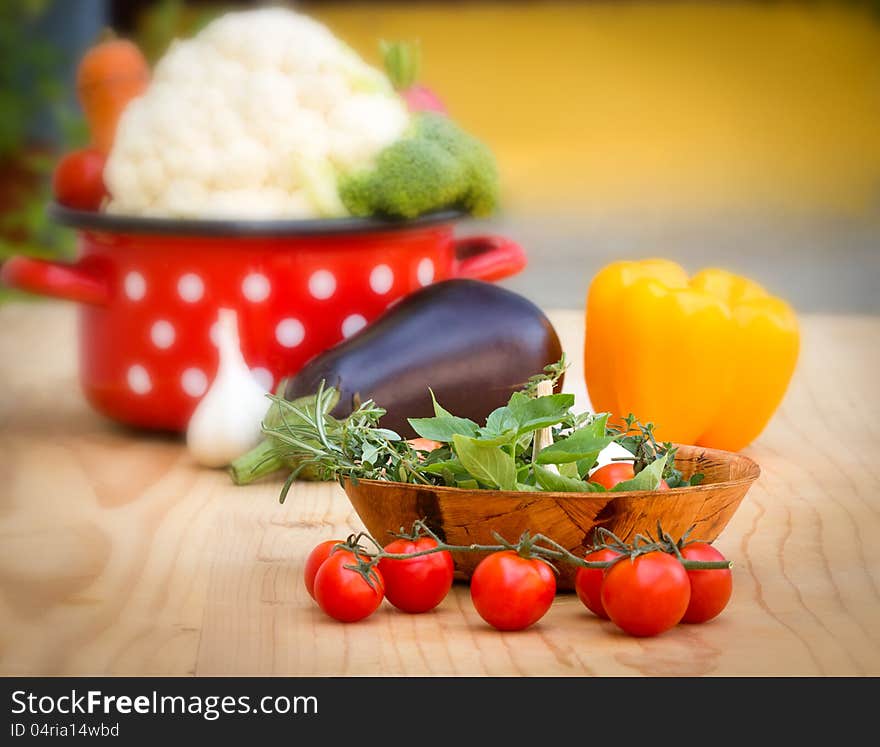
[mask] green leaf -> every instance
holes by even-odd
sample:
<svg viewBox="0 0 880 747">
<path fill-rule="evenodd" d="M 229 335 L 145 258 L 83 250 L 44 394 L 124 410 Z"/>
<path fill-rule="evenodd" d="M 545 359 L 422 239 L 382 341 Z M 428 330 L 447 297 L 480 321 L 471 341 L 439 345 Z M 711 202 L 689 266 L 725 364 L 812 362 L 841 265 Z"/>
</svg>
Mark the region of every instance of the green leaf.
<svg viewBox="0 0 880 747">
<path fill-rule="evenodd" d="M 522 492 L 540 492 L 540 489 L 534 485 L 526 483 L 516 482 L 516 490 Z"/>
<path fill-rule="evenodd" d="M 461 435 L 471 437 L 476 436 L 478 428 L 477 424 L 468 419 L 450 415 L 441 415 L 431 418 L 409 418 L 408 422 L 418 435 L 424 438 L 445 443 L 452 443 L 454 435 Z"/>
<path fill-rule="evenodd" d="M 615 492 L 628 491 L 657 490 L 660 484 L 667 459 L 669 454 L 665 454 L 641 470 L 633 479 L 618 483 L 611 489 Z"/>
<path fill-rule="evenodd" d="M 378 455 L 379 449 L 375 444 L 367 443 L 363 448 L 361 458 L 364 463 L 375 464 L 375 460 Z"/>
<path fill-rule="evenodd" d="M 604 488 L 600 485 L 565 476 L 554 472 L 538 465 L 534 465 L 534 471 L 539 485 L 546 491 L 559 492 L 604 492 Z"/>
<path fill-rule="evenodd" d="M 590 471 L 596 463 L 598 455 L 592 459 L 586 458 L 576 461 L 577 472 L 579 477 L 586 479 Z"/>
<path fill-rule="evenodd" d="M 509 431 L 497 434 L 486 433 L 481 428 L 476 440 L 485 446 L 506 446 L 513 443 L 516 438 L 516 431 Z"/>
<path fill-rule="evenodd" d="M 613 441 L 613 436 L 604 436 L 598 437 L 584 430 L 575 431 L 572 435 L 561 439 L 541 450 L 537 457 L 537 463 L 542 464 L 561 464 L 583 460 L 595 461 L 600 451 Z"/>
<path fill-rule="evenodd" d="M 521 434 L 558 424 L 568 416 L 570 408 L 574 405 L 574 396 L 570 394 L 557 394 L 536 398 L 532 398 L 521 392 L 514 392 L 508 404 L 508 408 L 518 424 L 518 433 Z"/>
<path fill-rule="evenodd" d="M 558 470 L 561 475 L 575 479 L 580 479 L 581 473 L 579 470 L 577 462 L 571 462 L 567 463 L 558 464 Z"/>
<path fill-rule="evenodd" d="M 480 487 L 477 481 L 473 479 L 467 479 L 463 480 L 457 481 L 456 486 L 463 489 L 476 490 L 480 488 Z"/>
<path fill-rule="evenodd" d="M 470 437 L 475 436 L 478 431 L 478 425 L 472 420 L 452 415 L 438 403 L 432 390 L 430 390 L 435 416 L 431 418 L 409 418 L 408 422 L 418 435 L 424 438 L 445 443 L 451 443 L 454 435 L 458 434 Z"/>
<path fill-rule="evenodd" d="M 426 465 L 421 465 L 418 469 L 420 473 L 435 474 L 441 477 L 445 485 L 452 487 L 458 486 L 460 482 L 464 481 L 473 480 L 472 475 L 467 471 L 459 460 L 455 458 L 452 458 L 447 460 Z"/>
<path fill-rule="evenodd" d="M 449 416 L 453 414 L 446 410 L 438 403 L 435 395 L 432 389 L 428 388 L 431 395 L 434 412 L 436 417 Z"/>
<path fill-rule="evenodd" d="M 463 466 L 475 478 L 479 481 L 503 490 L 514 490 L 516 483 L 516 465 L 513 457 L 499 447 L 484 444 L 474 438 L 467 437 L 456 433 L 453 437 L 454 448 Z"/>
<path fill-rule="evenodd" d="M 419 465 L 419 472 L 434 474 L 441 474 L 446 470 L 450 471 L 459 476 L 469 476 L 469 474 L 462 464 L 458 459 L 448 459 L 448 460 L 427 464 Z"/>
<path fill-rule="evenodd" d="M 518 430 L 518 423 L 507 407 L 501 407 L 492 412 L 487 419 L 485 427 L 479 428 L 477 437 L 480 442 L 487 445 L 509 445 L 516 439 Z"/>
<path fill-rule="evenodd" d="M 506 406 L 501 406 L 488 415 L 485 428 L 481 430 L 488 434 L 501 434 L 511 430 L 518 430 L 518 423 L 510 409 Z"/>
<path fill-rule="evenodd" d="M 375 428 L 372 432 L 373 435 L 388 441 L 395 442 L 402 440 L 401 436 L 394 431 L 382 428 Z"/>
</svg>

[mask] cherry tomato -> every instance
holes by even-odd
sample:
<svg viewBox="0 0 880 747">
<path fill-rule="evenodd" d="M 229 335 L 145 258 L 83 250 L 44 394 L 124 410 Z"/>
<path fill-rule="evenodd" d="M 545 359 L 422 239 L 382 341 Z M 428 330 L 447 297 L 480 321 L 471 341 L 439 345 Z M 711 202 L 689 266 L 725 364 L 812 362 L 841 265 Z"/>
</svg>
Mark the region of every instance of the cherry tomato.
<svg viewBox="0 0 880 747">
<path fill-rule="evenodd" d="M 672 555 L 659 551 L 654 551 L 637 557 L 633 560 L 625 559 L 618 562 L 606 572 L 601 589 L 601 601 L 611 620 L 628 634 L 636 636 L 653 636 L 672 628 L 682 619 L 690 599 L 690 584 L 687 573 L 679 560 Z"/>
<path fill-rule="evenodd" d="M 384 583 L 380 572 L 375 569 L 371 571 L 372 588 L 359 572 L 345 567 L 347 565 L 356 565 L 356 555 L 348 550 L 336 550 L 320 565 L 315 578 L 314 587 L 315 599 L 322 610 L 331 617 L 342 622 L 355 622 L 370 616 L 379 606 L 384 596 Z"/>
<path fill-rule="evenodd" d="M 330 555 L 335 546 L 343 543 L 343 540 L 328 540 L 318 544 L 310 553 L 306 560 L 304 571 L 304 580 L 306 588 L 311 597 L 315 598 L 314 588 L 315 578 L 319 568 Z"/>
<path fill-rule="evenodd" d="M 378 565 L 385 583 L 385 594 L 390 603 L 402 611 L 410 613 L 419 613 L 426 612 L 436 607 L 448 594 L 453 582 L 453 558 L 447 550 L 406 560 L 382 559 Z M 397 539 L 384 548 L 386 552 L 397 554 L 412 553 L 427 550 L 437 546 L 437 542 L 431 538 L 424 537 L 416 540 Z"/>
<path fill-rule="evenodd" d="M 550 608 L 556 592 L 556 581 L 553 571 L 548 564 L 537 558 L 530 559 L 522 557 L 514 551 L 494 552 L 481 561 L 472 575 L 470 588 L 472 601 L 477 611 L 484 620 L 497 629 L 508 631 L 524 629 L 538 621 Z"/>
<path fill-rule="evenodd" d="M 575 580 L 575 589 L 580 600 L 588 609 L 601 618 L 608 619 L 608 615 L 601 602 L 601 587 L 606 571 L 605 569 L 598 569 L 578 568 Z M 620 556 L 619 552 L 606 548 L 587 553 L 584 560 L 602 562 L 612 560 Z"/>
<path fill-rule="evenodd" d="M 692 570 L 687 572 L 691 587 L 690 601 L 682 619 L 686 623 L 702 623 L 712 619 L 722 612 L 729 601 L 732 591 L 732 575 L 729 569 L 717 570 Z M 724 561 L 724 555 L 707 543 L 696 542 L 682 547 L 681 554 L 686 559 L 704 561 Z"/>
<path fill-rule="evenodd" d="M 106 156 L 94 148 L 85 148 L 68 153 L 62 157 L 55 169 L 52 181 L 54 196 L 59 203 L 68 207 L 84 210 L 98 210 L 107 192 L 103 179 L 103 172 L 106 160 Z"/>
<path fill-rule="evenodd" d="M 589 477 L 589 481 L 597 483 L 609 490 L 615 487 L 618 483 L 633 479 L 635 476 L 634 467 L 631 462 L 623 461 L 618 462 L 612 462 L 601 467 L 594 472 Z M 661 491 L 670 489 L 668 484 L 665 480 L 661 479 L 660 486 L 656 489 Z"/>
</svg>

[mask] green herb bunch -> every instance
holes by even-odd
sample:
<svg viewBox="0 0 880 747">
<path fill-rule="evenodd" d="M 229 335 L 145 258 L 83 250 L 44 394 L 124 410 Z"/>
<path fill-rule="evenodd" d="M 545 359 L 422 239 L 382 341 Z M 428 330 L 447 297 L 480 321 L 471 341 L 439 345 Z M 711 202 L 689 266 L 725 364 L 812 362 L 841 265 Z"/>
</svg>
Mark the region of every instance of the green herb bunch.
<svg viewBox="0 0 880 747">
<path fill-rule="evenodd" d="M 408 419 L 417 435 L 441 444 L 430 451 L 421 450 L 379 424 L 386 411 L 369 399 L 343 420 L 329 415 L 338 400 L 337 391 L 322 384 L 316 395 L 291 402 L 271 395 L 273 404 L 262 426 L 268 441 L 231 465 L 233 479 L 240 484 L 285 466 L 291 470 L 280 495 L 282 502 L 295 479 L 368 479 L 450 486 L 469 489 L 492 489 L 524 491 L 599 492 L 607 489 L 588 480 L 600 452 L 615 441 L 633 455 L 635 477 L 614 486 L 613 491 L 656 490 L 664 478 L 671 488 L 699 483 L 701 474 L 686 480 L 674 466 L 674 446 L 655 441 L 652 424 L 643 426 L 631 415 L 621 428 L 609 426 L 607 413 L 573 413 L 574 397 L 571 393 L 538 395 L 540 381 L 557 383 L 564 366 L 554 363 L 542 376 L 532 378 L 521 391 L 514 392 L 507 404 L 491 412 L 483 425 L 446 411 L 432 394 L 434 417 Z M 548 428 L 553 437 L 550 445 L 534 448 L 537 435 Z"/>
</svg>

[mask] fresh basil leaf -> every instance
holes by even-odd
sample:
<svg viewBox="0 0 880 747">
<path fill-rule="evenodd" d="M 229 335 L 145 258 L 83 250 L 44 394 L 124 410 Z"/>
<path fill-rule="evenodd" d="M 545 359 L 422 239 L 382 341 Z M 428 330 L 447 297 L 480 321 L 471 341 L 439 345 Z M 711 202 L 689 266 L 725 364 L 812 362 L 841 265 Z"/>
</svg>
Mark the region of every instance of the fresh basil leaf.
<svg viewBox="0 0 880 747">
<path fill-rule="evenodd" d="M 455 450 L 463 466 L 475 478 L 479 481 L 503 490 L 514 490 L 516 483 L 516 465 L 513 457 L 499 447 L 484 444 L 476 439 L 459 434 L 454 434 L 453 439 Z"/>
<path fill-rule="evenodd" d="M 487 419 L 486 426 L 478 429 L 478 440 L 485 445 L 507 445 L 513 442 L 518 433 L 518 426 L 517 422 L 507 407 L 500 407 L 493 411 Z"/>
<path fill-rule="evenodd" d="M 522 492 L 540 492 L 540 489 L 534 485 L 526 483 L 516 482 L 516 490 Z"/>
<path fill-rule="evenodd" d="M 687 482 L 688 485 L 693 486 L 697 486 L 703 483 L 704 479 L 705 479 L 705 475 L 701 473 L 695 473 Z"/>
<path fill-rule="evenodd" d="M 464 469 L 459 461 L 455 459 L 450 459 L 431 463 L 427 463 L 419 465 L 418 470 L 423 473 L 440 474 L 447 469 L 453 470 L 457 467 L 461 467 L 462 471 L 464 471 Z"/>
<path fill-rule="evenodd" d="M 597 484 L 588 482 L 558 474 L 539 465 L 534 465 L 534 472 L 538 483 L 545 491 L 560 492 L 604 492 L 604 488 Z"/>
<path fill-rule="evenodd" d="M 561 475 L 575 479 L 580 479 L 581 475 L 578 469 L 578 466 L 576 462 L 569 462 L 567 463 L 562 463 L 558 465 L 558 470 Z"/>
<path fill-rule="evenodd" d="M 428 418 L 409 418 L 408 422 L 418 435 L 424 438 L 445 443 L 451 443 L 455 434 L 471 437 L 477 434 L 478 427 L 476 423 L 468 419 L 447 414 Z"/>
<path fill-rule="evenodd" d="M 631 479 L 619 483 L 612 488 L 613 492 L 630 491 L 650 491 L 657 490 L 660 484 L 668 456 L 668 454 L 664 454 L 642 470 Z"/>
<path fill-rule="evenodd" d="M 488 434 L 501 434 L 509 431 L 518 429 L 518 423 L 513 414 L 507 406 L 502 406 L 493 411 L 487 418 L 485 428 L 481 430 Z"/>
<path fill-rule="evenodd" d="M 472 479 L 472 477 L 457 459 L 449 459 L 429 464 L 423 464 L 418 467 L 418 471 L 423 474 L 430 474 L 440 476 L 445 485 L 455 487 L 460 480 Z"/>
<path fill-rule="evenodd" d="M 576 462 L 578 476 L 585 480 L 590 471 L 597 462 L 598 454 L 596 457 L 590 458 L 585 458 L 581 459 Z"/>
<path fill-rule="evenodd" d="M 568 417 L 570 408 L 574 405 L 574 396 L 570 394 L 555 394 L 536 398 L 532 398 L 521 392 L 514 392 L 508 404 L 508 408 L 517 422 L 519 435 L 525 433 L 558 424 Z"/>
<path fill-rule="evenodd" d="M 516 431 L 509 431 L 505 433 L 499 434 L 484 433 L 481 428 L 476 438 L 481 444 L 488 446 L 505 446 L 511 444 L 517 436 Z"/>
<path fill-rule="evenodd" d="M 599 437 L 584 429 L 576 431 L 569 436 L 561 439 L 543 449 L 537 454 L 537 462 L 541 464 L 561 464 L 583 460 L 595 461 L 600 451 L 613 441 L 613 437 L 604 435 Z"/>
<path fill-rule="evenodd" d="M 451 443 L 454 435 L 459 434 L 469 436 L 475 436 L 478 430 L 478 425 L 472 420 L 453 415 L 443 408 L 437 401 L 433 391 L 429 390 L 431 394 L 435 417 L 431 418 L 409 418 L 408 422 L 418 435 L 424 438 L 445 443 Z"/>
<path fill-rule="evenodd" d="M 453 415 L 438 403 L 435 395 L 432 389 L 428 388 L 431 395 L 434 412 L 436 417 L 449 416 Z"/>
<path fill-rule="evenodd" d="M 464 479 L 456 482 L 456 486 L 463 489 L 476 490 L 480 488 L 480 487 L 477 481 L 473 479 Z"/>
</svg>

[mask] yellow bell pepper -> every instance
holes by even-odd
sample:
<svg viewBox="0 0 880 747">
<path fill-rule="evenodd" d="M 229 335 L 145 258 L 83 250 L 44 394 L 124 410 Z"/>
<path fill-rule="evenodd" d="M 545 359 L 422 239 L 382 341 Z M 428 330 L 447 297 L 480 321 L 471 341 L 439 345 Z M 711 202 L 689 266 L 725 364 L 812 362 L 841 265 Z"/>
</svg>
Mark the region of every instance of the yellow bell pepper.
<svg viewBox="0 0 880 747">
<path fill-rule="evenodd" d="M 587 298 L 584 362 L 588 392 L 594 411 L 610 412 L 619 419 L 632 412 L 643 422 L 653 422 L 659 439 L 736 451 L 746 446 L 763 430 L 785 393 L 798 357 L 799 334 L 796 316 L 789 306 L 754 282 L 720 269 L 705 269 L 690 278 L 682 267 L 668 260 L 652 259 L 634 262 L 615 262 L 603 268 L 592 281 Z"/>
</svg>

